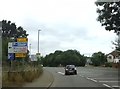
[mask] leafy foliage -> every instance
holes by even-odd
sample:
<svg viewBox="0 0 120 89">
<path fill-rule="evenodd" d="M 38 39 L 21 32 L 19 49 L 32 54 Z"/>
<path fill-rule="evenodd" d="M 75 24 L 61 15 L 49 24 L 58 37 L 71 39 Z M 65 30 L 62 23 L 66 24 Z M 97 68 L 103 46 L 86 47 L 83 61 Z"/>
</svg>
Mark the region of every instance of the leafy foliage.
<svg viewBox="0 0 120 89">
<path fill-rule="evenodd" d="M 27 39 L 28 34 L 26 32 L 21 26 L 19 27 L 17 27 L 15 23 L 11 23 L 11 21 L 3 20 L 2 21 L 2 56 L 3 54 L 2 59 L 6 61 L 7 60 L 8 50 L 8 42 L 13 42 L 14 41 L 15 43 L 16 39 L 16 38 L 21 37 L 26 37 Z"/>
<path fill-rule="evenodd" d="M 15 24 L 16 23 L 11 23 L 11 21 L 9 21 L 3 20 L 2 23 L 2 38 L 10 39 L 14 39 L 20 37 L 27 37 L 28 35 L 24 29 L 20 26 L 17 28 Z"/>
<path fill-rule="evenodd" d="M 57 66 L 61 65 L 64 66 L 68 64 L 73 64 L 77 66 L 85 66 L 86 62 L 86 57 L 85 56 L 80 54 L 77 50 L 72 50 L 62 51 L 58 50 L 53 53 L 49 53 L 51 54 L 45 56 L 45 57 L 41 59 L 44 66 Z"/>
<path fill-rule="evenodd" d="M 120 38 L 117 38 L 113 43 L 112 41 L 113 45 L 115 45 L 116 50 L 119 51 L 120 51 Z"/>
<path fill-rule="evenodd" d="M 120 1 L 118 2 L 98 2 L 99 0 L 95 2 L 96 6 L 98 6 L 97 11 L 97 12 L 99 15 L 97 19 L 101 24 L 101 25 L 106 27 L 104 28 L 109 31 L 114 30 L 115 33 L 117 33 L 117 31 L 120 31 Z"/>
<path fill-rule="evenodd" d="M 105 64 L 106 61 L 107 63 L 107 60 L 105 54 L 101 52 L 96 52 L 98 53 L 93 53 L 93 54 L 91 58 L 92 64 L 95 66 L 99 66 Z"/>
</svg>

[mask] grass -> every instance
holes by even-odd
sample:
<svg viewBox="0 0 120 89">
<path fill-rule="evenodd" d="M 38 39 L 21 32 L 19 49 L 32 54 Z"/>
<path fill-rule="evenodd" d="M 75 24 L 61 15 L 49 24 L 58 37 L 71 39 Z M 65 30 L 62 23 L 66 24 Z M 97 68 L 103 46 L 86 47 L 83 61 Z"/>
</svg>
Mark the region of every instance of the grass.
<svg viewBox="0 0 120 89">
<path fill-rule="evenodd" d="M 5 87 L 17 86 L 21 86 L 26 83 L 28 82 L 32 82 L 39 77 L 42 73 L 42 66 L 41 68 L 37 67 L 39 68 L 35 67 L 30 67 L 26 70 L 22 71 L 14 71 L 4 72 L 3 70 L 3 72 L 2 76 L 3 74 L 2 79 L 2 86 Z"/>
</svg>

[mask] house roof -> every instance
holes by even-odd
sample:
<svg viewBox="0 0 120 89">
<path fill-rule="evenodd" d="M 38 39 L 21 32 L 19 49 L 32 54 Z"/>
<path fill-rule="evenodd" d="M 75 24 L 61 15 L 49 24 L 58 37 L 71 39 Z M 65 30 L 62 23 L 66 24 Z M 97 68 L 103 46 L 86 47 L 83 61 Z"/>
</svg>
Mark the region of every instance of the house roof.
<svg viewBox="0 0 120 89">
<path fill-rule="evenodd" d="M 115 57 L 116 56 L 120 56 L 120 52 L 119 52 L 115 50 L 110 53 L 106 55 L 108 56 L 110 54 L 114 56 Z"/>
</svg>

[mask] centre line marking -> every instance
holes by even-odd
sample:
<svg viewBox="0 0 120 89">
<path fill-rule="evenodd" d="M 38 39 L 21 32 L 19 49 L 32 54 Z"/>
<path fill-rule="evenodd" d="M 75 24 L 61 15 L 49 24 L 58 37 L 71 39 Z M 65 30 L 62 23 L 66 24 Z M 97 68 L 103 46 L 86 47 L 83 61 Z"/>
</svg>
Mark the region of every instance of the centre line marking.
<svg viewBox="0 0 120 89">
<path fill-rule="evenodd" d="M 60 72 L 57 73 L 64 75 L 64 73 Z"/>
</svg>

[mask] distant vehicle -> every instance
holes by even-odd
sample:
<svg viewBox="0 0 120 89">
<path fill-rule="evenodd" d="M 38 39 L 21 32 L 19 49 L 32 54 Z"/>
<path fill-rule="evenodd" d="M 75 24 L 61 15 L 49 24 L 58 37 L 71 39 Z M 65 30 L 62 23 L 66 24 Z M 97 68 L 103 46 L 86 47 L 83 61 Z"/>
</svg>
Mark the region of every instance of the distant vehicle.
<svg viewBox="0 0 120 89">
<path fill-rule="evenodd" d="M 75 66 L 76 65 L 66 65 L 65 70 L 65 75 L 72 74 L 78 75 L 77 74 L 77 70 Z"/>
</svg>

